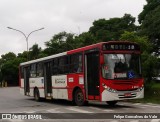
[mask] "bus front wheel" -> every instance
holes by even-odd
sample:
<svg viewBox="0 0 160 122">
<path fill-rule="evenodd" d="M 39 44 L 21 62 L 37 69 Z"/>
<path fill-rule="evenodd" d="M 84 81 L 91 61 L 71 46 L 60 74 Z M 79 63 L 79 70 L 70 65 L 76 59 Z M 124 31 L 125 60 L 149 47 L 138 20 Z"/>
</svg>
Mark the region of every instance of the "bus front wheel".
<svg viewBox="0 0 160 122">
<path fill-rule="evenodd" d="M 81 89 L 77 89 L 75 92 L 74 97 L 74 101 L 77 106 L 81 106 L 85 104 L 84 96 L 82 90 Z"/>
</svg>

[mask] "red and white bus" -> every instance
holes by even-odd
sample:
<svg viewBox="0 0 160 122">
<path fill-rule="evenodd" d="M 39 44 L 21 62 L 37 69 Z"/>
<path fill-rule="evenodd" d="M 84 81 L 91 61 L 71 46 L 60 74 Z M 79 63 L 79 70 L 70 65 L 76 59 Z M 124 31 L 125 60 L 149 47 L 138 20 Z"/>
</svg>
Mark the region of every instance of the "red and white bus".
<svg viewBox="0 0 160 122">
<path fill-rule="evenodd" d="M 25 95 L 34 97 L 38 102 L 40 98 L 53 99 L 63 99 L 73 101 L 80 106 L 89 101 L 106 101 L 109 105 L 113 105 L 120 100 L 131 99 L 144 98 L 144 81 L 141 74 L 141 62 L 140 57 L 141 53 L 140 48 L 138 44 L 132 42 L 122 41 L 110 41 L 108 42 L 103 42 L 72 50 L 42 58 L 26 62 L 20 64 L 20 92 Z"/>
</svg>

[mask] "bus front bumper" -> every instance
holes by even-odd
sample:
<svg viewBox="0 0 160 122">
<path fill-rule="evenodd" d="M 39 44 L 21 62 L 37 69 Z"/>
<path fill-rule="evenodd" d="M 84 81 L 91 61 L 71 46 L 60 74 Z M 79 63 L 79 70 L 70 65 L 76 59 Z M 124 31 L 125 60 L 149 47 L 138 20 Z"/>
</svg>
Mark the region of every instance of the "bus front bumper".
<svg viewBox="0 0 160 122">
<path fill-rule="evenodd" d="M 102 99 L 100 100 L 105 101 L 115 101 L 120 100 L 131 99 L 135 99 L 144 98 L 144 88 L 140 89 L 142 90 L 128 91 L 121 91 L 111 92 L 105 89 L 102 93 L 102 98 L 101 96 Z"/>
</svg>

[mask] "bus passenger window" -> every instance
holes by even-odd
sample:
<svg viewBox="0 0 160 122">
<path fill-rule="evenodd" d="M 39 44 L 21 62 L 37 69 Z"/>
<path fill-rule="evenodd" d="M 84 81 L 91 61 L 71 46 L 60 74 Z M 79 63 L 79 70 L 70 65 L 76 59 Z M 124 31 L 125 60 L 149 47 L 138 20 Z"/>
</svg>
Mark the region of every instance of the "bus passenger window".
<svg viewBox="0 0 160 122">
<path fill-rule="evenodd" d="M 56 59 L 53 59 L 53 64 L 52 71 L 53 75 L 59 74 L 58 73 L 58 58 L 54 58 Z"/>
<path fill-rule="evenodd" d="M 70 73 L 78 73 L 82 72 L 82 54 L 73 54 L 75 55 L 71 55 L 70 69 Z"/>
<path fill-rule="evenodd" d="M 30 77 L 34 78 L 35 76 L 36 78 L 36 64 L 31 64 L 30 71 Z"/>
<path fill-rule="evenodd" d="M 79 57 L 78 62 L 78 67 L 77 72 L 82 72 L 82 55 L 79 55 L 78 59 Z"/>
<path fill-rule="evenodd" d="M 37 75 L 38 77 L 42 77 L 43 75 L 43 64 L 42 63 L 38 63 L 37 66 Z"/>
</svg>

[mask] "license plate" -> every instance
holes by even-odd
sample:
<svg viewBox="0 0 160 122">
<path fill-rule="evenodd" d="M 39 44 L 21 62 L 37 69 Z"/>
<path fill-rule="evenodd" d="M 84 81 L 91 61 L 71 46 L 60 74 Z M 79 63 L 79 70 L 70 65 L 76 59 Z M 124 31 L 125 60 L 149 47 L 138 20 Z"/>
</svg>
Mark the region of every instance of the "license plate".
<svg viewBox="0 0 160 122">
<path fill-rule="evenodd" d="M 125 93 L 124 95 L 125 97 L 129 97 L 133 95 L 130 93 Z"/>
</svg>

